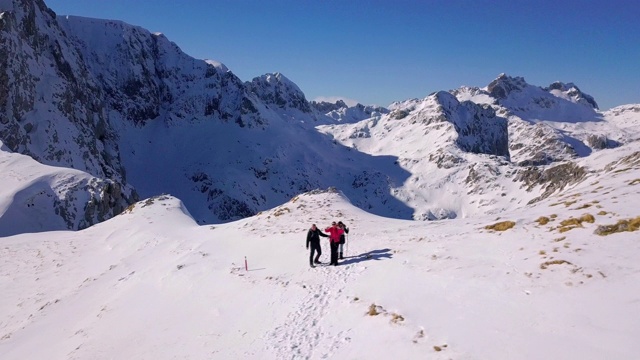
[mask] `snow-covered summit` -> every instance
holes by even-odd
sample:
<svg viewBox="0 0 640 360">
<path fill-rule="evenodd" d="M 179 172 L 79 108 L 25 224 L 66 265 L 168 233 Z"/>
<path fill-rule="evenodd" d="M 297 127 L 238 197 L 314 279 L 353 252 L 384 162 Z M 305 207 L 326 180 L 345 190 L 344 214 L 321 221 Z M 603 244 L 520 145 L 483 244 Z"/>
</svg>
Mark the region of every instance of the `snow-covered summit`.
<svg viewBox="0 0 640 360">
<path fill-rule="evenodd" d="M 548 89 L 528 84 L 523 77 L 512 77 L 502 73 L 485 88 L 488 94 L 496 99 L 496 103 L 502 106 L 509 112 L 529 121 L 544 121 L 567 122 L 591 121 L 598 118 L 597 105 L 591 96 L 583 93 L 573 83 L 569 86 L 559 82 L 554 83 Z"/>
<path fill-rule="evenodd" d="M 388 113 L 388 109 L 379 106 L 365 105 L 358 103 L 353 106 L 349 106 L 342 100 L 338 100 L 334 103 L 322 101 L 320 102 L 312 101 L 311 104 L 316 110 L 336 121 L 342 123 L 351 123 Z"/>
<path fill-rule="evenodd" d="M 544 121 L 567 122 L 590 121 L 598 118 L 597 105 L 593 97 L 583 92 L 574 83 L 555 82 L 548 87 L 541 87 L 528 84 L 524 78 L 517 76 L 513 77 L 503 73 L 483 88 L 465 86 L 449 91 L 461 101 L 468 100 L 482 104 L 488 104 L 496 107 L 501 107 L 502 112 L 518 116 L 529 121 Z"/>
<path fill-rule="evenodd" d="M 466 86 L 449 91 L 461 101 L 470 101 L 491 106 L 499 116 L 507 118 L 509 123 L 509 137 L 511 160 L 523 165 L 532 164 L 541 165 L 588 155 L 592 151 L 616 146 L 627 141 L 629 134 L 621 130 L 611 121 L 602 121 L 608 116 L 597 109 L 597 104 L 591 96 L 583 92 L 573 83 L 556 82 L 548 87 L 541 87 L 528 84 L 523 77 L 512 77 L 505 74 L 501 74 L 485 88 Z"/>
<path fill-rule="evenodd" d="M 11 49 L 12 61 L 0 61 L 3 85 L 15 91 L 0 94 L 0 136 L 7 148 L 49 165 L 73 167 L 99 178 L 112 180 L 122 189 L 133 186 L 143 198 L 170 192 L 182 200 L 198 223 L 232 221 L 272 208 L 304 191 L 334 186 L 344 192 L 354 204 L 379 215 L 418 219 L 471 216 L 481 212 L 498 212 L 539 196 L 505 186 L 491 186 L 492 182 L 530 166 L 548 166 L 563 161 L 572 161 L 637 139 L 636 127 L 617 124 L 633 123 L 632 111 L 600 113 L 573 83 L 557 83 L 548 88 L 530 85 L 522 78 L 502 74 L 486 88 L 465 87 L 447 92 L 440 91 L 423 98 L 395 102 L 387 109 L 360 105 L 349 107 L 343 102 L 315 104 L 308 102 L 300 87 L 280 73 L 265 74 L 245 83 L 217 61 L 193 59 L 163 35 L 154 34 L 142 28 L 118 21 L 56 16 L 41 2 L 15 0 L 5 14 L 0 36 L 3 48 Z M 485 196 L 480 202 L 473 194 Z"/>
<path fill-rule="evenodd" d="M 547 91 L 558 97 L 566 99 L 572 102 L 590 106 L 595 109 L 598 109 L 598 106 L 593 97 L 581 91 L 575 84 L 571 83 L 563 83 L 558 81 L 553 83 L 544 89 Z"/>
<path fill-rule="evenodd" d="M 323 131 L 329 133 L 344 144 L 370 154 L 398 156 L 398 164 L 413 174 L 401 187 L 394 189 L 395 195 L 413 206 L 415 219 L 469 216 L 494 209 L 508 209 L 521 202 L 526 203 L 537 197 L 534 190 L 524 194 L 516 187 L 500 185 L 500 178 L 511 178 L 517 184 L 524 181 L 527 167 L 559 166 L 556 170 L 562 169 L 561 161 L 571 162 L 591 156 L 595 152 L 633 142 L 638 136 L 633 134 L 635 114 L 633 108 L 620 108 L 613 112 L 601 113 L 588 103 L 580 102 L 588 95 L 570 96 L 578 88 L 574 84 L 554 85 L 554 94 L 540 87 L 527 84 L 523 77 L 512 77 L 502 74 L 487 88 L 465 86 L 448 92 L 438 91 L 422 99 L 410 99 L 393 103 L 389 108 L 391 113 L 351 124 L 337 124 L 319 127 Z M 571 182 L 578 181 L 578 177 L 569 174 L 564 178 Z M 629 124 L 629 128 L 617 125 L 618 121 Z M 535 171 L 545 172 L 544 168 Z"/>
<path fill-rule="evenodd" d="M 311 107 L 304 94 L 297 85 L 280 73 L 272 73 L 263 75 L 255 78 L 250 82 L 246 83 L 248 90 L 254 94 L 266 104 L 275 106 L 284 109 L 296 109 L 304 113 L 312 113 Z"/>
<path fill-rule="evenodd" d="M 229 70 L 227 66 L 222 63 L 218 61 L 209 59 L 205 59 L 204 61 L 208 64 L 211 65 L 217 69 L 218 69 L 223 72 L 228 72 Z"/>
</svg>

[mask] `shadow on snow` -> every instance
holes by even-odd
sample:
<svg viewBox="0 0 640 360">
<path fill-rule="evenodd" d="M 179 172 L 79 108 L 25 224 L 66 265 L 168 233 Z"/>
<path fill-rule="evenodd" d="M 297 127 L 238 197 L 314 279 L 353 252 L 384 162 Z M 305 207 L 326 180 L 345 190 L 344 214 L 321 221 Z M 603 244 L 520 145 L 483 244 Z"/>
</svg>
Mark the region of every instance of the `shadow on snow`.
<svg viewBox="0 0 640 360">
<path fill-rule="evenodd" d="M 339 262 L 339 265 L 345 265 L 357 263 L 365 261 L 374 260 L 378 260 L 391 259 L 392 257 L 391 249 L 385 248 L 386 249 L 374 250 L 357 255 L 353 256 L 348 256 L 341 262 Z"/>
</svg>

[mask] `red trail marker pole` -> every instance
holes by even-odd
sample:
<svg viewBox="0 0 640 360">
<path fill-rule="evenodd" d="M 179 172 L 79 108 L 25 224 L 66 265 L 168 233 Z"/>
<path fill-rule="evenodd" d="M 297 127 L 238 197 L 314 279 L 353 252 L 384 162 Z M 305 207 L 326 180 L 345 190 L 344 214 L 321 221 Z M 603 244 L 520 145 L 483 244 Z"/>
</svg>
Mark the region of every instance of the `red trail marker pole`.
<svg viewBox="0 0 640 360">
<path fill-rule="evenodd" d="M 245 257 L 245 270 L 248 271 L 248 267 L 246 255 Z"/>
</svg>

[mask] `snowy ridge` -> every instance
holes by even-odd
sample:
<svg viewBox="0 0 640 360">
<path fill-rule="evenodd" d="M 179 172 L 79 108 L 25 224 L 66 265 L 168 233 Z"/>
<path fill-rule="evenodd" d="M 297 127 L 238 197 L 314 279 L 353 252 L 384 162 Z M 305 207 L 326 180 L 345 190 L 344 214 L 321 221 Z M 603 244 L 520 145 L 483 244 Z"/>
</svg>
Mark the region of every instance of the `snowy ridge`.
<svg viewBox="0 0 640 360">
<path fill-rule="evenodd" d="M 280 73 L 266 74 L 244 84 L 222 63 L 191 58 L 163 36 L 117 21 L 57 16 L 40 0 L 0 0 L 0 48 L 0 92 L 0 359 L 390 359 L 635 359 L 640 351 L 640 329 L 639 244 L 640 103 L 600 112 L 594 99 L 573 84 L 558 82 L 543 88 L 503 74 L 486 87 L 466 87 L 393 103 L 389 109 L 308 102 L 300 88 Z M 321 238 L 323 264 L 311 269 L 305 239 L 313 222 L 322 230 L 339 219 L 350 228 L 343 258 L 338 266 L 329 266 L 329 244 Z"/>
<path fill-rule="evenodd" d="M 487 205 L 495 205 L 495 193 L 505 193 L 500 185 L 486 195 L 488 200 L 469 206 L 471 200 L 475 203 L 477 199 L 462 195 L 469 191 L 486 192 L 485 186 L 493 186 L 478 174 L 485 174 L 493 179 L 501 172 L 497 167 L 508 159 L 506 120 L 497 117 L 492 109 L 469 102 L 460 103 L 451 94 L 440 92 L 421 100 L 416 99 L 394 104 L 390 107 L 391 113 L 353 124 L 320 126 L 319 130 L 331 133 L 344 144 L 369 154 L 398 156 L 397 164 L 412 174 L 403 184 L 394 190 L 394 194 L 415 209 L 413 218 L 422 220 L 468 216 L 475 212 L 474 207 L 482 208 Z M 476 162 L 484 162 L 487 167 L 475 167 Z M 482 158 L 483 153 L 491 156 Z M 495 169 L 493 174 L 487 169 Z"/>
<path fill-rule="evenodd" d="M 637 137 L 640 132 L 640 104 L 630 104 L 632 105 L 627 105 L 616 107 L 604 113 L 604 118 L 613 123 L 619 128 L 625 131 L 627 141 L 637 140 Z"/>
<path fill-rule="evenodd" d="M 377 116 L 352 124 L 337 124 L 318 127 L 322 131 L 331 134 L 342 143 L 369 154 L 397 156 L 399 165 L 412 174 L 402 186 L 393 190 L 394 194 L 415 209 L 413 219 L 429 219 L 471 216 L 482 213 L 496 213 L 515 208 L 550 194 L 542 183 L 530 187 L 531 166 L 535 167 L 532 173 L 560 173 L 575 167 L 574 160 L 591 157 L 595 152 L 633 142 L 637 139 L 635 121 L 638 117 L 633 105 L 604 113 L 597 112 L 588 100 L 590 96 L 579 91 L 574 84 L 554 83 L 552 92 L 529 84 L 521 77 L 512 77 L 502 74 L 486 88 L 463 87 L 449 92 L 437 92 L 424 99 L 412 99 L 392 104 L 388 115 Z M 562 184 L 580 182 L 580 175 L 568 175 L 557 179 Z"/>
<path fill-rule="evenodd" d="M 248 89 L 255 94 L 268 105 L 274 105 L 283 109 L 292 108 L 297 109 L 304 113 L 310 113 L 311 109 L 303 93 L 298 86 L 283 75 L 279 73 L 261 75 L 253 79 L 248 85 Z"/>
<path fill-rule="evenodd" d="M 105 92 L 110 95 L 110 107 L 117 113 L 112 113 L 112 122 L 133 122 L 140 125 L 154 119 L 171 123 L 206 118 L 211 118 L 221 121 L 233 121 L 242 126 L 260 126 L 261 120 L 252 111 L 252 101 L 247 99 L 242 82 L 224 67 L 213 64 L 209 61 L 197 60 L 183 53 L 176 44 L 172 43 L 163 35 L 155 35 L 144 29 L 116 21 L 71 17 L 65 17 L 61 23 L 75 39 L 76 45 L 82 52 L 92 73 L 98 77 Z"/>
<path fill-rule="evenodd" d="M 0 62 L 8 76 L 1 79 L 8 87 L 18 89 L 1 102 L 0 135 L 8 148 L 49 165 L 72 167 L 113 182 L 120 190 L 134 187 L 143 199 L 167 192 L 181 198 L 199 223 L 218 223 L 240 219 L 274 207 L 305 191 L 333 186 L 344 192 L 356 206 L 380 215 L 406 219 L 441 219 L 507 211 L 549 195 L 546 184 L 532 182 L 531 175 L 576 167 L 562 164 L 591 156 L 595 152 L 633 142 L 638 137 L 636 126 L 618 126 L 618 118 L 632 125 L 634 111 L 600 113 L 594 100 L 571 83 L 557 82 L 545 88 L 528 84 L 523 78 L 502 74 L 485 88 L 465 87 L 392 104 L 388 109 L 337 104 L 310 104 L 299 87 L 280 73 L 266 74 L 243 84 L 227 67 L 214 61 L 193 59 L 162 35 L 118 21 L 56 16 L 41 2 L 15 1 L 0 34 L 4 46 L 16 50 L 15 62 Z M 572 175 L 563 185 L 581 181 Z"/>
<path fill-rule="evenodd" d="M 593 97 L 589 95 L 582 92 L 575 84 L 571 83 L 566 84 L 558 81 L 553 83 L 548 87 L 544 90 L 548 91 L 555 96 L 576 103 L 581 104 L 585 106 L 595 108 L 593 109 L 598 109 L 598 106 Z"/>
<path fill-rule="evenodd" d="M 72 229 L 82 229 L 115 216 L 123 210 L 135 196 L 131 188 L 122 189 L 113 181 L 97 178 L 77 170 L 47 166 L 39 163 L 27 156 L 11 153 L 0 141 L 0 181 L 2 185 L 0 191 L 0 237 L 25 233 Z"/>
<path fill-rule="evenodd" d="M 593 233 L 601 226 L 639 215 L 624 199 L 637 196 L 638 152 L 625 146 L 596 153 L 591 161 L 593 171 L 578 185 L 529 207 L 506 214 L 433 222 L 416 222 L 377 217 L 353 206 L 343 194 L 333 189 L 308 192 L 258 215 L 222 225 L 198 226 L 177 198 L 162 195 L 136 203 L 119 216 L 80 232 L 25 234 L 2 239 L 0 281 L 5 291 L 0 301 L 0 354 L 3 359 L 46 358 L 54 359 L 111 358 L 245 358 L 250 359 L 419 357 L 484 359 L 503 358 L 537 359 L 543 357 L 598 359 L 610 357 L 631 358 L 640 350 L 634 336 L 640 329 L 629 314 L 638 312 L 637 261 L 638 245 L 631 233 L 616 233 L 603 238 Z M 308 254 L 303 245 L 310 222 L 323 228 L 335 220 L 343 220 L 350 228 L 346 258 L 339 266 L 308 267 Z M 595 220 L 562 231 L 561 221 L 591 215 Z M 506 220 L 513 221 L 514 227 L 504 231 L 486 230 L 485 226 Z M 323 263 L 328 261 L 328 245 L 323 238 Z M 249 272 L 243 267 L 246 256 Z"/>
<path fill-rule="evenodd" d="M 343 100 L 338 100 L 334 103 L 313 101 L 311 104 L 315 109 L 336 121 L 343 123 L 351 123 L 388 113 L 390 111 L 385 108 L 376 106 L 366 106 L 358 103 L 354 106 L 349 107 Z"/>
<path fill-rule="evenodd" d="M 2 86 L 13 91 L 0 93 L 0 135 L 6 150 L 27 155 L 41 163 L 61 167 L 78 169 L 87 173 L 80 177 L 76 171 L 56 170 L 61 175 L 51 176 L 51 171 L 42 177 L 33 170 L 13 169 L 22 179 L 40 178 L 29 188 L 25 188 L 7 210 L 5 222 L 11 218 L 20 225 L 4 231 L 12 234 L 16 231 L 37 231 L 72 228 L 83 228 L 113 216 L 138 197 L 126 180 L 120 162 L 118 146 L 101 105 L 102 96 L 81 60 L 81 55 L 70 44 L 64 32 L 58 27 L 55 14 L 40 1 L 14 1 L 3 14 L 3 21 L 0 27 L 0 44 L 11 51 L 0 53 L 0 65 Z M 30 204 L 37 199 L 38 205 L 50 210 L 39 214 Z"/>
<path fill-rule="evenodd" d="M 55 43 L 56 52 L 19 40 L 29 36 L 21 31 L 25 25 L 4 28 L 3 36 L 7 44 L 18 44 L 20 54 L 34 53 L 41 63 L 32 63 L 27 56 L 18 58 L 35 74 L 44 71 L 47 75 L 24 79 L 18 76 L 6 78 L 7 86 L 28 90 L 4 104 L 7 116 L 0 125 L 0 133 L 10 150 L 30 155 L 39 161 L 53 165 L 71 166 L 96 176 L 113 179 L 122 188 L 133 185 L 144 198 L 168 192 L 180 196 L 200 222 L 218 222 L 241 218 L 276 205 L 297 194 L 318 187 L 337 186 L 344 187 L 367 174 L 379 174 L 379 159 L 354 162 L 362 157 L 332 143 L 330 139 L 308 131 L 314 123 L 334 122 L 329 118 L 312 110 L 297 86 L 280 74 L 266 75 L 246 84 L 225 68 L 212 63 L 191 58 L 163 36 L 117 21 L 69 17 L 48 17 L 27 6 L 25 12 L 10 13 L 17 25 L 36 19 L 34 25 L 44 41 Z M 403 172 L 394 170 L 380 176 L 380 184 L 371 184 L 378 193 L 375 197 L 355 196 L 367 190 L 355 188 L 350 192 L 359 205 L 383 213 L 406 218 L 407 209 L 402 203 L 391 207 L 392 195 L 379 193 Z M 338 178 L 321 176 L 330 167 L 341 173 Z M 5 71 L 18 73 L 23 70 L 6 65 Z M 33 98 L 29 88 L 41 89 Z M 53 79 L 57 85 L 53 86 L 43 79 Z M 21 95 L 31 100 L 24 104 Z"/>
</svg>

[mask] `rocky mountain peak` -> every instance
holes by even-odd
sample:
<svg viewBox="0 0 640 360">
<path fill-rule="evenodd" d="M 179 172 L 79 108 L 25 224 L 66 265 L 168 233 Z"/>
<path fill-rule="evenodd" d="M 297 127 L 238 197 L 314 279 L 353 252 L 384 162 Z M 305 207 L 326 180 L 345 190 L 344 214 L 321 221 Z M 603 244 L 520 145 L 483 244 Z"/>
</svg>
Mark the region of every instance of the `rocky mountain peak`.
<svg viewBox="0 0 640 360">
<path fill-rule="evenodd" d="M 256 77 L 250 82 L 246 82 L 247 89 L 268 105 L 274 105 L 283 109 L 291 108 L 300 110 L 304 113 L 312 113 L 311 107 L 304 94 L 297 85 L 280 73 L 272 73 Z"/>
<path fill-rule="evenodd" d="M 324 101 L 312 101 L 310 105 L 321 113 L 325 114 L 329 113 L 333 111 L 338 111 L 342 109 L 347 109 L 348 105 L 342 100 L 338 99 L 335 103 Z"/>
<path fill-rule="evenodd" d="M 562 97 L 570 99 L 573 102 L 589 106 L 594 109 L 598 109 L 598 106 L 596 102 L 593 97 L 581 91 L 575 84 L 571 83 L 565 83 L 557 81 L 550 85 L 546 88 L 543 89 L 559 97 Z"/>
<path fill-rule="evenodd" d="M 494 80 L 487 86 L 487 90 L 494 98 L 498 99 L 502 99 L 507 98 L 510 93 L 516 91 L 520 91 L 524 89 L 528 85 L 523 77 L 512 77 L 502 73 Z"/>
<path fill-rule="evenodd" d="M 33 12 L 36 8 L 39 12 L 48 13 L 51 18 L 55 18 L 57 14 L 47 7 L 43 0 L 0 0 L 0 12 L 19 12 L 28 14 Z"/>
<path fill-rule="evenodd" d="M 394 103 L 390 114 L 383 118 L 394 121 L 401 120 L 404 125 L 410 132 L 423 131 L 430 136 L 434 133 L 434 141 L 436 137 L 445 147 L 452 143 L 457 149 L 470 153 L 493 155 L 509 158 L 507 122 L 505 118 L 497 116 L 495 111 L 489 104 L 477 104 L 471 101 L 459 101 L 452 93 L 445 91 L 438 91 L 421 100 L 415 99 L 399 103 Z"/>
<path fill-rule="evenodd" d="M 218 61 L 209 59 L 205 59 L 205 62 L 209 65 L 218 70 L 224 73 L 228 72 L 230 71 L 227 66 L 222 63 Z M 164 36 L 161 34 L 155 34 L 153 35 L 160 36 Z"/>
<path fill-rule="evenodd" d="M 454 95 L 446 91 L 438 91 L 430 96 L 446 111 L 449 112 L 453 109 L 457 107 L 460 103 Z"/>
<path fill-rule="evenodd" d="M 432 96 L 440 106 L 438 107 L 442 112 L 441 118 L 453 124 L 457 137 L 456 144 L 462 150 L 467 152 L 501 156 L 509 158 L 507 122 L 504 118 L 497 117 L 493 108 L 488 105 L 481 105 L 468 101 L 459 102 L 457 98 L 449 92 L 443 91 L 439 91 Z"/>
<path fill-rule="evenodd" d="M 320 102 L 312 101 L 311 105 L 314 109 L 338 122 L 345 123 L 351 123 L 356 122 L 376 116 L 389 113 L 389 110 L 383 107 L 371 105 L 365 105 L 358 103 L 356 105 L 352 106 L 347 105 L 344 101 L 339 99 L 335 103 L 325 102 Z"/>
</svg>

